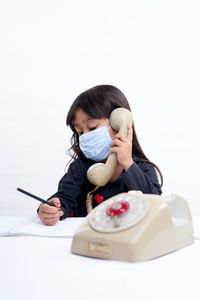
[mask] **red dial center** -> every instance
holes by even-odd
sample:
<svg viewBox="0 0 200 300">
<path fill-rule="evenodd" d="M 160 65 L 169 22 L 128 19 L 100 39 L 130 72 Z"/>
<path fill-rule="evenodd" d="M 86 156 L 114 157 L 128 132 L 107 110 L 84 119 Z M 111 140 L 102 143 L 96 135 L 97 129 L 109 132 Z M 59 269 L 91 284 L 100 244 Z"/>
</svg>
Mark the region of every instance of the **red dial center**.
<svg viewBox="0 0 200 300">
<path fill-rule="evenodd" d="M 118 201 L 120 202 L 115 202 L 109 206 L 106 210 L 106 214 L 109 216 L 116 216 L 120 215 L 124 213 L 128 210 L 130 205 L 129 204 L 128 202 L 124 201 Z"/>
</svg>

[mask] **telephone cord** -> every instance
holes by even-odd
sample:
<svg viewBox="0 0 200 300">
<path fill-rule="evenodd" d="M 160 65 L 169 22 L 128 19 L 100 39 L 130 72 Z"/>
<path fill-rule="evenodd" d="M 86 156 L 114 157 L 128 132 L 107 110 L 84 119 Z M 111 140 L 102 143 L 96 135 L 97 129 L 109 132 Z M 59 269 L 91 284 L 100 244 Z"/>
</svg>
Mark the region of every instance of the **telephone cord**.
<svg viewBox="0 0 200 300">
<path fill-rule="evenodd" d="M 86 202 L 87 213 L 90 213 L 91 212 L 93 208 L 92 205 L 92 201 L 93 197 L 92 193 L 97 190 L 100 186 L 96 186 L 92 191 L 88 192 Z"/>
</svg>

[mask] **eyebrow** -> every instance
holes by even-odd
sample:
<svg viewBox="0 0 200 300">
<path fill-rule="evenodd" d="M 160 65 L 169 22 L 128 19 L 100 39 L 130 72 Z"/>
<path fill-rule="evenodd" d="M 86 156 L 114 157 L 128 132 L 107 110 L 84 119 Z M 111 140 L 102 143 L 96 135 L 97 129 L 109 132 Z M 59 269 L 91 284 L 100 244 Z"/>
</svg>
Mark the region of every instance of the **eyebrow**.
<svg viewBox="0 0 200 300">
<path fill-rule="evenodd" d="M 88 118 L 85 123 L 92 119 L 95 119 L 92 117 L 88 117 Z M 75 123 L 74 123 L 74 127 L 80 127 Z"/>
</svg>

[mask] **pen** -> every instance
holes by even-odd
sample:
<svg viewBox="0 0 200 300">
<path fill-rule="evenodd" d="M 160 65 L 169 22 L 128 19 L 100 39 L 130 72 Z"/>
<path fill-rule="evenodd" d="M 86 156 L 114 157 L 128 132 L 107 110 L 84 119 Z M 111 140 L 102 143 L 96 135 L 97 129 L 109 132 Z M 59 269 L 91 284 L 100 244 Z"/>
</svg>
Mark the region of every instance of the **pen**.
<svg viewBox="0 0 200 300">
<path fill-rule="evenodd" d="M 53 203 L 47 201 L 32 194 L 22 189 L 18 188 L 17 189 L 17 190 L 35 199 L 39 201 L 48 205 L 56 207 Z"/>
</svg>

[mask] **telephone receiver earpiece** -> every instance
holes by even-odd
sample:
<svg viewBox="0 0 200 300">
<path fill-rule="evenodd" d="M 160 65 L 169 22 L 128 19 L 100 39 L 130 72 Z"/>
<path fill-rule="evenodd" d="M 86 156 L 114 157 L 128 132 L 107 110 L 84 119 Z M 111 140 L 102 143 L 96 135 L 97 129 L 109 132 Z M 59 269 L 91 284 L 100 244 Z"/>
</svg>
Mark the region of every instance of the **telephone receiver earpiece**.
<svg viewBox="0 0 200 300">
<path fill-rule="evenodd" d="M 118 162 L 116 153 L 111 153 L 108 157 L 106 163 L 97 163 L 93 165 L 88 169 L 87 173 L 87 177 L 90 182 L 94 185 L 98 186 L 102 186 L 106 185 L 114 173 L 118 165 Z M 132 113 L 128 110 L 124 108 L 118 108 L 114 110 L 113 110 L 110 116 L 110 122 L 111 126 L 114 130 L 127 136 L 127 132 L 128 132 L 127 128 L 128 124 L 132 124 L 133 120 Z"/>
</svg>

